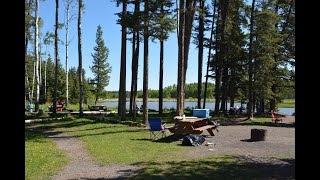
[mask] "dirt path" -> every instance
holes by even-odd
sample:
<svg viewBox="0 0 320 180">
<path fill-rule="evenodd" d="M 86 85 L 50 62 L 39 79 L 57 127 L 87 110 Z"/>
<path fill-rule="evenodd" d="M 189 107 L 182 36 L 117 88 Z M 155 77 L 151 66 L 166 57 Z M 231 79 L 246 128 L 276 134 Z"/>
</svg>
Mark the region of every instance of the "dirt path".
<svg viewBox="0 0 320 180">
<path fill-rule="evenodd" d="M 66 152 L 66 156 L 71 160 L 69 164 L 61 171 L 56 175 L 52 177 L 52 180 L 61 180 L 78 179 L 76 180 L 85 179 L 98 179 L 115 178 L 119 179 L 124 178 L 138 168 L 137 166 L 126 165 L 118 164 L 114 164 L 106 166 L 100 166 L 95 163 L 92 159 L 89 154 L 84 147 L 83 143 L 80 140 L 65 133 L 60 132 L 56 132 L 48 130 L 44 130 L 43 133 L 47 134 L 49 138 L 50 138 L 56 143 L 58 148 Z"/>
</svg>

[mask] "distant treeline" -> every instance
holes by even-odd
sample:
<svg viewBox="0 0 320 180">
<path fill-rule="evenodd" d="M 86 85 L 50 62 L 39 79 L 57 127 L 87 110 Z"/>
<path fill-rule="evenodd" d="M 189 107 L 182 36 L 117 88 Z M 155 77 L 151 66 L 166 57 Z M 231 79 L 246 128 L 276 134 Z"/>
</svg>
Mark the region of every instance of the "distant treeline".
<svg viewBox="0 0 320 180">
<path fill-rule="evenodd" d="M 189 83 L 191 84 L 186 84 L 185 91 L 185 98 L 197 98 L 197 83 Z M 174 85 L 170 86 L 164 88 L 163 98 L 176 98 L 177 91 L 177 87 L 174 83 Z M 285 91 L 281 94 L 281 98 L 284 99 L 295 99 L 295 89 L 287 89 L 289 90 Z M 207 90 L 207 98 L 212 99 L 214 98 L 214 84 L 212 83 L 208 83 Z M 105 98 L 109 99 L 118 98 L 118 91 L 108 91 L 105 93 L 106 97 Z M 150 89 L 148 92 L 148 97 L 151 98 L 159 98 L 159 91 Z M 137 97 L 139 98 L 143 98 L 143 91 L 141 90 L 137 92 Z M 130 93 L 128 90 L 126 93 L 126 97 L 130 99 Z M 202 86 L 203 92 L 205 86 L 203 82 Z M 202 99 L 204 94 L 202 92 Z"/>
<path fill-rule="evenodd" d="M 197 98 L 197 83 L 189 83 L 191 84 L 186 84 L 185 89 L 185 98 Z M 177 87 L 175 84 L 164 88 L 163 91 L 163 98 L 176 98 L 177 96 Z M 208 83 L 207 90 L 207 98 L 212 98 L 214 97 L 213 93 L 214 85 L 213 83 Z M 149 89 L 148 93 L 148 97 L 151 98 L 159 98 L 159 92 L 160 91 L 156 90 Z M 106 93 L 106 97 L 107 99 L 118 98 L 118 91 L 107 91 Z M 140 89 L 137 93 L 137 98 L 143 98 L 143 91 L 141 90 Z M 126 97 L 129 98 L 130 98 L 130 93 L 128 90 L 126 93 Z M 204 92 L 205 85 L 203 82 L 202 87 L 202 88 Z M 202 98 L 204 94 L 202 92 Z"/>
</svg>

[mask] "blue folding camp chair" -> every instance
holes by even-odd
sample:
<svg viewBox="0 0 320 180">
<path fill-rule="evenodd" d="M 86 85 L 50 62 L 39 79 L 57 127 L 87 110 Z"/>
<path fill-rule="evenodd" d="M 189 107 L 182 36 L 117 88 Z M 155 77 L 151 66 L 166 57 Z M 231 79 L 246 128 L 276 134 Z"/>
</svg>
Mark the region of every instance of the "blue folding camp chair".
<svg viewBox="0 0 320 180">
<path fill-rule="evenodd" d="M 163 125 L 161 122 L 161 118 L 155 117 L 150 117 L 152 118 L 148 118 L 148 120 L 150 127 L 150 139 L 152 140 L 156 140 L 157 136 L 161 134 L 163 139 L 163 137 L 166 137 L 165 122 Z"/>
</svg>

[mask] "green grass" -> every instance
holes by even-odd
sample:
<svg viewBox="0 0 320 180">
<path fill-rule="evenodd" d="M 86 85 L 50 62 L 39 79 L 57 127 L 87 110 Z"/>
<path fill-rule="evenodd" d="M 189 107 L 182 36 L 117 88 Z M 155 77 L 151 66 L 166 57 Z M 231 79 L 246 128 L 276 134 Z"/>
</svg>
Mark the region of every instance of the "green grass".
<svg viewBox="0 0 320 180">
<path fill-rule="evenodd" d="M 295 99 L 284 99 L 283 102 L 282 102 L 277 105 L 279 109 L 280 108 L 295 108 Z"/>
<path fill-rule="evenodd" d="M 253 125 L 270 126 L 275 126 L 274 122 L 272 122 L 271 117 L 253 117 L 253 120 L 248 120 L 240 122 L 239 125 Z M 285 127 L 294 128 L 295 128 L 295 123 L 291 124 L 282 124 L 277 126 Z"/>
<path fill-rule="evenodd" d="M 78 137 L 86 143 L 86 148 L 90 151 L 94 158 L 99 164 L 122 163 L 135 163 L 143 161 L 146 162 L 159 162 L 180 159 L 183 157 L 183 151 L 193 147 L 186 147 L 177 145 L 181 142 L 176 141 L 171 143 L 159 143 L 150 141 L 150 134 L 148 130 L 140 127 L 130 127 L 126 125 L 118 124 L 112 124 L 86 119 L 77 119 L 75 120 L 68 120 L 56 122 L 36 123 L 39 125 L 43 125 L 49 128 L 53 128 L 59 131 L 64 131 L 74 136 Z"/>
<path fill-rule="evenodd" d="M 69 161 L 65 158 L 64 153 L 56 148 L 54 143 L 47 139 L 44 135 L 32 132 L 25 131 L 25 179 L 30 180 L 50 179 L 50 175 L 51 176 L 62 168 Z"/>
<path fill-rule="evenodd" d="M 271 122 L 271 117 L 253 117 L 253 119 L 251 120 L 247 120 L 240 123 L 252 123 L 253 125 L 257 123 L 267 123 Z"/>
</svg>

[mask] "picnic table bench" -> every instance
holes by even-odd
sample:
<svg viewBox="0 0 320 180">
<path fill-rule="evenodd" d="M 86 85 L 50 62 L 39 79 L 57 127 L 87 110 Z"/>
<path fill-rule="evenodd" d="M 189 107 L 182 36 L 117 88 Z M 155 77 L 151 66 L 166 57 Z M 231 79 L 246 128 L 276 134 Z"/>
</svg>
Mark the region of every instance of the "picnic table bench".
<svg viewBox="0 0 320 180">
<path fill-rule="evenodd" d="M 91 105 L 93 106 L 88 105 L 88 109 L 91 111 L 106 111 L 107 109 L 107 107 L 103 105 Z"/>
<path fill-rule="evenodd" d="M 56 104 L 56 106 L 57 110 L 63 111 L 61 110 L 64 108 L 64 104 Z M 49 111 L 53 111 L 53 106 L 52 104 L 49 108 Z"/>
<path fill-rule="evenodd" d="M 200 134 L 205 130 L 207 130 L 211 136 L 214 136 L 213 130 L 217 130 L 217 126 L 210 123 L 210 119 L 211 117 L 204 118 L 190 117 L 186 117 L 186 118 L 181 120 L 179 119 L 174 119 L 175 123 L 176 124 L 172 127 L 168 128 L 168 129 L 171 133 L 178 134 Z"/>
</svg>

